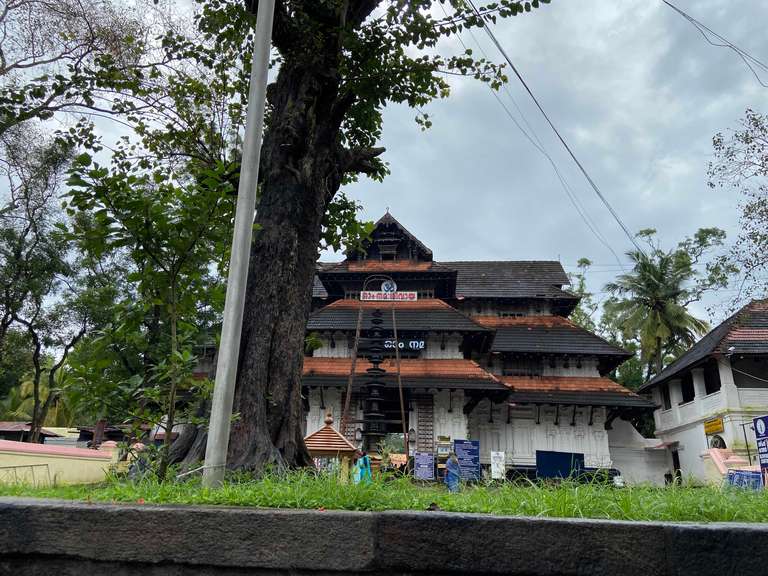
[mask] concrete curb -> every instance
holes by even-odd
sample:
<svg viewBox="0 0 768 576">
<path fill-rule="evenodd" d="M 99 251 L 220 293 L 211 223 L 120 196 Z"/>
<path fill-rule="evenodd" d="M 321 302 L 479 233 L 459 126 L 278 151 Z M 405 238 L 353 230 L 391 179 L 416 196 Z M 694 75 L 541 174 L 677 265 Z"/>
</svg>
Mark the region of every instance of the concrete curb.
<svg viewBox="0 0 768 576">
<path fill-rule="evenodd" d="M 643 576 L 695 574 L 699 576 L 765 572 L 768 554 L 763 551 L 768 540 L 768 524 L 684 524 L 565 519 L 541 519 L 433 512 L 361 512 L 257 509 L 232 507 L 168 506 L 121 504 L 99 504 L 54 500 L 0 498 L 0 574 L 10 573 L 67 575 L 97 572 L 118 576 L 125 574 L 293 574 L 343 573 L 432 574 L 606 575 Z"/>
</svg>

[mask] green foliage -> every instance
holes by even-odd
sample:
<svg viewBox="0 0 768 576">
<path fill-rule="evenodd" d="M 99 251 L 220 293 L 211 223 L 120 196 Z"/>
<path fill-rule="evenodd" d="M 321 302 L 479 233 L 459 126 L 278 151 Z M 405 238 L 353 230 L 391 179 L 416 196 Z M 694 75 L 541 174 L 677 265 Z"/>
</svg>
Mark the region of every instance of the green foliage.
<svg viewBox="0 0 768 576">
<path fill-rule="evenodd" d="M 265 475 L 258 480 L 238 475 L 216 490 L 202 488 L 198 480 L 176 483 L 159 483 L 150 479 L 133 483 L 115 481 L 99 486 L 66 486 L 51 488 L 0 485 L 0 495 L 85 500 L 89 502 L 242 506 L 313 509 L 371 511 L 396 510 L 426 510 L 433 502 L 447 512 L 479 513 L 510 516 L 584 518 L 642 521 L 746 522 L 768 522 L 768 500 L 762 492 L 734 488 L 673 486 L 662 488 L 640 486 L 617 489 L 600 482 L 588 484 L 534 484 L 468 485 L 458 494 L 450 494 L 440 485 L 417 485 L 406 479 L 376 478 L 369 484 L 340 484 L 336 477 L 308 472 L 294 472 L 283 476 Z"/>
<path fill-rule="evenodd" d="M 5 336 L 3 344 L 0 348 L 0 399 L 4 398 L 10 392 L 21 385 L 23 378 L 33 370 L 32 357 L 32 346 L 27 334 L 19 329 L 11 329 Z"/>
<path fill-rule="evenodd" d="M 768 116 L 747 108 L 739 128 L 727 135 L 719 133 L 713 138 L 714 160 L 708 167 L 709 186 L 713 188 L 731 188 L 741 195 L 740 209 L 741 213 L 739 234 L 729 257 L 743 272 L 740 286 L 743 290 L 736 296 L 735 307 L 742 298 L 753 297 L 761 298 L 768 295 L 768 200 Z"/>
<path fill-rule="evenodd" d="M 0 15 L 0 23 L 4 32 L 0 41 L 0 52 L 3 56 L 0 71 L 0 135 L 13 127 L 32 120 L 48 120 L 56 114 L 79 111 L 91 111 L 102 114 L 110 112 L 111 97 L 116 91 L 129 90 L 141 82 L 153 39 L 157 34 L 148 15 L 155 10 L 153 3 L 144 0 L 114 3 L 108 0 L 60 0 L 50 3 L 33 0 L 18 0 L 6 3 Z"/>
<path fill-rule="evenodd" d="M 702 259 L 723 243 L 726 234 L 717 228 L 699 229 L 693 237 L 684 239 L 675 249 L 665 251 L 654 241 L 655 230 L 643 230 L 637 235 L 647 241 L 647 251 L 636 250 L 628 253 L 634 268 L 605 286 L 613 295 L 604 305 L 605 316 L 604 323 L 620 333 L 625 341 L 635 340 L 639 346 L 642 360 L 657 373 L 661 371 L 667 354 L 675 356 L 695 343 L 696 339 L 708 331 L 708 324 L 688 313 L 687 306 L 699 300 L 706 291 L 724 287 L 736 269 L 720 257 L 703 264 Z M 698 269 L 698 265 L 705 265 L 704 272 Z"/>
<path fill-rule="evenodd" d="M 596 331 L 597 326 L 594 318 L 599 306 L 595 301 L 592 293 L 588 292 L 586 286 L 586 276 L 592 263 L 588 258 L 580 258 L 577 264 L 580 272 L 569 274 L 571 285 L 571 292 L 580 298 L 579 303 L 569 317 L 574 323 L 583 328 L 592 332 Z"/>
</svg>

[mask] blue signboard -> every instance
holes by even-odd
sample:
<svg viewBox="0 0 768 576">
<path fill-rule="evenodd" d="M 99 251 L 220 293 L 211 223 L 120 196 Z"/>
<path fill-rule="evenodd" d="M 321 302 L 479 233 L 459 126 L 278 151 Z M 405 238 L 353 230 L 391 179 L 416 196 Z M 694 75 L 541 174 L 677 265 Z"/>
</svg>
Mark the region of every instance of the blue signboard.
<svg viewBox="0 0 768 576">
<path fill-rule="evenodd" d="M 427 452 L 415 452 L 414 457 L 414 478 L 421 480 L 434 480 L 434 473 L 435 469 L 434 464 L 435 461 L 433 453 Z"/>
<path fill-rule="evenodd" d="M 755 490 L 760 490 L 762 487 L 762 481 L 760 472 L 744 470 L 728 470 L 727 483 L 732 486 L 743 488 L 747 488 Z"/>
<path fill-rule="evenodd" d="M 454 451 L 457 457 L 461 470 L 461 478 L 464 480 L 481 480 L 480 453 L 480 445 L 479 441 L 473 440 L 454 440 Z"/>
<path fill-rule="evenodd" d="M 763 487 L 768 486 L 768 416 L 763 416 L 754 418 L 753 423 L 757 444 L 758 461 L 759 461 L 763 483 Z"/>
</svg>

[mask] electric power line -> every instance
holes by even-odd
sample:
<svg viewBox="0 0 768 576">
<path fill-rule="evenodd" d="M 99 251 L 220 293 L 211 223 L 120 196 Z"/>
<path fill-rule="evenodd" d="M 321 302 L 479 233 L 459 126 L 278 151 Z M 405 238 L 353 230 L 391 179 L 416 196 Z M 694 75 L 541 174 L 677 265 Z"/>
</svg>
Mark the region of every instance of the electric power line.
<svg viewBox="0 0 768 576">
<path fill-rule="evenodd" d="M 551 156 L 546 150 L 543 143 L 526 118 L 506 84 L 503 84 L 503 88 L 517 110 L 530 133 L 523 127 L 495 90 L 489 85 L 490 91 L 499 104 L 518 129 L 535 148 L 548 160 L 570 201 L 579 215 L 596 238 L 613 254 L 622 270 L 626 270 L 618 255 L 610 244 L 600 232 L 594 222 L 579 201 L 578 198 L 561 172 Z M 485 58 L 490 59 L 471 29 L 467 29 L 475 43 Z M 468 48 L 461 36 L 456 36 L 466 52 Z M 447 19 L 449 17 L 443 5 L 440 5 Z"/>
<path fill-rule="evenodd" d="M 642 248 L 637 242 L 614 208 L 605 197 L 595 182 L 578 159 L 545 111 L 513 62 L 490 28 L 489 24 L 480 13 L 472 0 L 465 0 L 469 5 L 475 14 L 483 23 L 483 28 L 493 43 L 507 62 L 547 122 L 580 170 L 601 201 L 606 207 L 634 246 L 640 253 L 645 254 Z"/>
<path fill-rule="evenodd" d="M 764 87 L 768 88 L 768 84 L 763 81 L 753 66 L 758 67 L 768 74 L 768 65 L 759 60 L 751 55 L 688 14 L 667 0 L 662 0 L 665 4 L 691 23 L 708 43 L 714 46 L 728 48 L 732 50 L 738 55 L 753 74 L 758 82 Z M 715 42 L 710 39 L 710 35 L 715 38 L 721 41 L 722 43 Z"/>
</svg>

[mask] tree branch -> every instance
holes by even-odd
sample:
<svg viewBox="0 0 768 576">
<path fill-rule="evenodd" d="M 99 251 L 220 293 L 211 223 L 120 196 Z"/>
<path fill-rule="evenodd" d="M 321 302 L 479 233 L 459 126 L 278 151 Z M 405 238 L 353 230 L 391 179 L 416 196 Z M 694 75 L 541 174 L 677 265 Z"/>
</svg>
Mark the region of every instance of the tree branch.
<svg viewBox="0 0 768 576">
<path fill-rule="evenodd" d="M 358 173 L 371 174 L 376 172 L 380 169 L 380 165 L 374 160 L 387 150 L 383 147 L 375 147 L 365 148 L 355 147 L 357 148 L 344 149 L 342 153 L 342 172 L 347 173 Z"/>
</svg>

